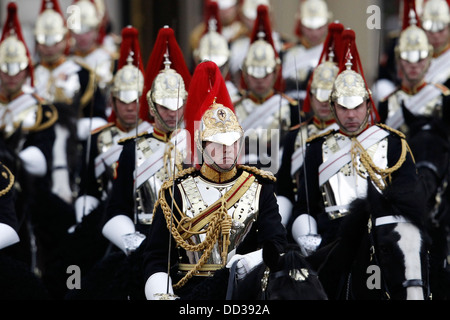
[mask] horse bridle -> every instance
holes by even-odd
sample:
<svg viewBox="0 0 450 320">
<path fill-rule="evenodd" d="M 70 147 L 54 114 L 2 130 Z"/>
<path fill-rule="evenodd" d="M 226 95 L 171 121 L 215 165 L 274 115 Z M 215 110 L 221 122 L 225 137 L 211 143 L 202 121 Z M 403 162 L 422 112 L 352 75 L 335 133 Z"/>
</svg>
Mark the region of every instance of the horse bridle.
<svg viewBox="0 0 450 320">
<path fill-rule="evenodd" d="M 370 214 L 367 225 L 370 244 L 370 261 L 374 261 L 379 268 L 382 274 L 383 270 L 380 265 L 375 250 L 375 242 L 373 234 L 373 227 L 389 224 L 398 223 L 409 223 L 411 222 L 402 216 L 396 215 L 391 215 L 387 216 L 379 217 L 374 220 Z M 426 295 L 425 299 L 431 297 L 428 275 L 427 273 L 426 285 L 422 279 L 407 279 L 402 283 L 402 287 L 405 288 L 416 286 L 419 286 L 426 289 Z M 384 276 L 381 276 L 382 282 L 383 284 L 384 296 L 387 300 L 391 300 L 391 295 Z"/>
<path fill-rule="evenodd" d="M 310 275 L 316 274 L 310 270 L 306 268 L 294 269 L 286 270 L 282 270 L 271 273 L 270 268 L 266 266 L 263 276 L 261 280 L 261 300 L 267 300 L 267 289 L 269 284 L 269 280 L 274 280 L 278 278 L 287 276 L 296 281 L 306 281 Z"/>
</svg>

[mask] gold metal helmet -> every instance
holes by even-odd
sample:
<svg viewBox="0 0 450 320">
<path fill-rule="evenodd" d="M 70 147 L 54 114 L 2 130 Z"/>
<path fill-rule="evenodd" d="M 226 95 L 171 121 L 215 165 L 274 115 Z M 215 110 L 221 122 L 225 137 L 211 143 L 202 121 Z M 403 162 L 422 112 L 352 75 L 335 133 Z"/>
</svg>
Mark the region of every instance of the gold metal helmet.
<svg viewBox="0 0 450 320">
<path fill-rule="evenodd" d="M 78 7 L 80 15 L 80 28 L 71 28 L 72 31 L 77 34 L 83 34 L 89 31 L 97 29 L 99 26 L 101 21 L 101 17 L 97 9 L 96 5 L 92 2 L 88 0 L 79 0 L 73 4 Z"/>
<path fill-rule="evenodd" d="M 0 46 L 0 70 L 8 75 L 13 76 L 24 70 L 28 67 L 29 63 L 29 59 L 27 54 L 27 50 L 23 42 L 19 40 L 15 34 L 14 34 L 3 40 Z"/>
<path fill-rule="evenodd" d="M 301 2 L 299 9 L 299 18 L 302 24 L 308 28 L 313 29 L 317 29 L 327 24 L 331 16 L 327 5 L 325 1 L 321 0 L 306 0 Z"/>
<path fill-rule="evenodd" d="M 144 81 L 144 77 L 142 73 L 138 68 L 133 65 L 133 52 L 131 51 L 127 59 L 127 64 L 117 71 L 113 81 L 112 94 L 114 97 L 120 100 L 125 103 L 130 103 L 139 100 L 143 92 Z"/>
<path fill-rule="evenodd" d="M 395 49 L 397 55 L 400 59 L 415 63 L 432 55 L 433 51 L 433 47 L 429 44 L 427 36 L 423 29 L 417 26 L 414 12 L 411 9 L 410 16 L 410 25 L 401 32 L 398 42 L 398 44 Z"/>
<path fill-rule="evenodd" d="M 208 23 L 209 25 L 209 31 L 203 35 L 199 42 L 199 47 L 195 50 L 194 54 L 198 62 L 205 60 L 207 60 L 215 62 L 219 68 L 225 65 L 228 61 L 230 57 L 230 50 L 226 38 L 221 34 L 217 32 L 217 21 L 214 19 L 210 19 Z"/>
<path fill-rule="evenodd" d="M 329 101 L 329 98 L 332 91 L 334 82 L 338 74 L 339 69 L 335 63 L 331 61 L 326 61 L 318 65 L 314 70 L 314 75 L 311 84 L 310 92 L 321 102 Z"/>
<path fill-rule="evenodd" d="M 335 79 L 334 84 L 330 97 L 330 102 L 332 103 L 336 102 L 341 105 L 348 109 L 354 109 L 362 103 L 370 98 L 370 93 L 366 86 L 365 82 L 363 78 L 360 74 L 355 71 L 351 69 L 352 64 L 349 58 L 346 64 L 346 70 L 342 71 Z"/>
<path fill-rule="evenodd" d="M 269 74 L 273 73 L 280 64 L 280 60 L 275 51 L 272 45 L 263 39 L 264 35 L 260 34 L 258 40 L 254 41 L 250 46 L 247 54 L 245 58 L 243 68 L 246 73 L 251 76 L 255 78 L 264 78 Z"/>
<path fill-rule="evenodd" d="M 214 101 L 213 103 L 203 115 L 201 119 L 200 128 L 196 132 L 194 137 L 198 148 L 202 151 L 202 142 L 212 142 L 224 145 L 230 146 L 243 137 L 244 132 L 234 112 L 227 107 Z"/>
<path fill-rule="evenodd" d="M 171 63 L 166 53 L 164 63 L 165 67 L 155 78 L 152 84 L 152 88 L 147 93 L 147 100 L 150 106 L 156 110 L 154 103 L 158 104 L 170 110 L 175 111 L 183 107 L 187 97 L 187 93 L 183 79 L 174 69 L 170 68 Z"/>
<path fill-rule="evenodd" d="M 448 3 L 444 0 L 429 0 L 425 2 L 423 9 L 421 21 L 422 21 L 422 28 L 427 31 L 433 32 L 437 32 L 442 30 L 447 27 L 450 22 L 450 12 Z"/>
<path fill-rule="evenodd" d="M 51 8 L 47 8 L 39 15 L 36 21 L 35 28 L 34 32 L 36 41 L 40 44 L 44 45 L 51 46 L 58 43 L 63 40 L 67 32 L 64 20 L 60 13 L 57 12 Z"/>
<path fill-rule="evenodd" d="M 270 1 L 268 0 L 243 0 L 242 6 L 241 9 L 242 13 L 247 19 L 251 20 L 255 20 L 257 16 L 257 9 L 259 5 L 265 5 L 270 8 Z"/>
</svg>

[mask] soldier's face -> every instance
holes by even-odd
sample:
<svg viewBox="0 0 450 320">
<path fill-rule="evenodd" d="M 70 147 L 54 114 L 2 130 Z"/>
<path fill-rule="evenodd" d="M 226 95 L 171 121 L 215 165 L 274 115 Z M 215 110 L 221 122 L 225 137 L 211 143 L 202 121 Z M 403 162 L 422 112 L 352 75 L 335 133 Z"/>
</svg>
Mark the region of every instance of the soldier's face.
<svg viewBox="0 0 450 320">
<path fill-rule="evenodd" d="M 319 119 L 323 120 L 327 120 L 331 119 L 333 115 L 332 115 L 329 103 L 328 101 L 321 102 L 313 95 L 311 95 L 311 105 L 314 113 Z"/>
<path fill-rule="evenodd" d="M 301 25 L 301 30 L 302 34 L 306 39 L 311 46 L 315 46 L 320 44 L 323 40 L 324 41 L 328 31 L 328 24 L 325 24 L 325 25 L 316 29 L 312 29 L 307 27 L 303 25 Z"/>
<path fill-rule="evenodd" d="M 114 109 L 119 123 L 127 132 L 136 126 L 138 108 L 137 110 L 137 101 L 135 101 L 130 103 L 126 103 L 118 99 L 114 99 Z"/>
<path fill-rule="evenodd" d="M 400 66 L 404 76 L 405 80 L 409 81 L 413 83 L 419 82 L 422 80 L 429 65 L 429 58 L 426 58 L 414 63 L 407 61 L 408 60 L 399 59 Z"/>
<path fill-rule="evenodd" d="M 446 27 L 439 31 L 435 32 L 425 31 L 427 35 L 429 43 L 433 46 L 435 52 L 439 52 L 449 43 L 450 39 L 450 25 L 447 25 Z"/>
<path fill-rule="evenodd" d="M 160 116 L 167 126 L 171 128 L 175 128 L 179 127 L 179 122 L 182 120 L 184 112 L 184 106 L 175 111 L 167 108 L 163 106 L 156 103 L 155 102 L 156 109 Z M 150 109 L 150 113 L 153 118 L 155 118 L 155 125 L 158 129 L 162 131 L 166 131 L 162 125 L 160 124 L 158 119 L 151 108 Z"/>
<path fill-rule="evenodd" d="M 229 146 L 213 142 L 206 142 L 206 145 L 204 151 L 209 155 L 211 160 L 207 159 L 209 158 L 205 156 L 205 160 L 209 165 L 213 164 L 207 162 L 212 160 L 219 168 L 226 170 L 232 168 L 235 163 L 239 150 L 239 141 L 236 142 Z"/>
<path fill-rule="evenodd" d="M 90 50 L 95 46 L 98 35 L 98 30 L 94 29 L 81 34 L 73 33 L 72 34 L 75 40 L 76 45 L 76 49 L 82 52 L 86 52 Z"/>
<path fill-rule="evenodd" d="M 15 75 L 14 76 L 8 75 L 8 74 L 1 71 L 0 72 L 0 83 L 1 91 L 7 95 L 10 95 L 19 92 L 21 89 L 26 80 L 29 73 L 28 68 L 26 69 L 21 71 Z"/>
<path fill-rule="evenodd" d="M 354 132 L 358 130 L 366 120 L 366 118 L 369 106 L 368 102 L 365 101 L 353 109 L 349 109 L 341 105 L 336 103 L 335 106 L 336 117 L 337 117 L 341 125 L 349 132 Z"/>
<path fill-rule="evenodd" d="M 61 41 L 53 45 L 49 46 L 42 44 L 37 43 L 36 48 L 42 60 L 47 62 L 51 62 L 55 61 L 61 57 L 64 53 L 66 46 L 66 40 L 64 39 Z"/>
<path fill-rule="evenodd" d="M 277 73 L 273 72 L 264 77 L 265 78 L 256 78 L 252 76 L 248 75 L 247 76 L 247 84 L 249 88 L 252 93 L 259 97 L 263 97 L 270 93 L 273 88 L 276 78 L 276 74 Z"/>
</svg>

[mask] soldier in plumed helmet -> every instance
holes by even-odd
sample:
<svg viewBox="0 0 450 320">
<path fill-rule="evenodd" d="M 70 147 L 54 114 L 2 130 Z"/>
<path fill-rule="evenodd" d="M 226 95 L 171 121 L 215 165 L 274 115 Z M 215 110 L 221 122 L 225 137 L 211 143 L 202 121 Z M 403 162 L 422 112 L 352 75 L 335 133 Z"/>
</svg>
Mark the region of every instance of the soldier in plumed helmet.
<svg viewBox="0 0 450 320">
<path fill-rule="evenodd" d="M 154 213 L 152 229 L 143 253 L 144 259 L 145 296 L 150 300 L 188 298 L 194 287 L 204 285 L 206 280 L 218 270 L 237 262 L 237 274 L 240 279 L 253 267 L 262 261 L 261 246 L 266 241 L 271 240 L 283 249 L 286 241 L 284 228 L 280 222 L 274 190 L 274 178 L 272 174 L 253 167 L 242 166 L 237 164 L 239 153 L 242 147 L 244 133 L 234 113 L 232 104 L 220 71 L 214 62 L 208 61 L 199 64 L 194 72 L 186 106 L 186 127 L 191 134 L 191 153 L 194 166 L 183 171 L 163 185 Z M 200 297 L 198 289 L 195 298 L 206 299 L 224 299 L 224 288 L 219 285 L 216 289 L 217 296 Z M 170 270 L 168 274 L 168 256 Z"/>
<path fill-rule="evenodd" d="M 268 6 L 260 5 L 257 10 L 257 16 L 250 40 L 250 46 L 244 61 L 242 71 L 241 87 L 246 90 L 242 93 L 242 98 L 235 102 L 236 115 L 242 126 L 246 135 L 245 148 L 245 157 L 243 161 L 248 164 L 257 166 L 276 173 L 278 169 L 280 161 L 279 149 L 282 149 L 282 142 L 289 128 L 299 123 L 299 111 L 297 102 L 283 93 L 283 83 L 281 73 L 281 60 L 274 46 L 268 10 Z"/>
<path fill-rule="evenodd" d="M 349 205 L 355 198 L 366 198 L 368 183 L 372 183 L 381 193 L 389 185 L 403 186 L 413 191 L 418 182 L 418 177 L 413 159 L 403 133 L 383 125 L 377 124 L 378 116 L 365 80 L 355 41 L 355 34 L 353 30 L 347 29 L 342 32 L 343 47 L 342 58 L 339 67 L 339 73 L 336 77 L 330 97 L 331 110 L 339 127 L 311 137 L 306 142 L 305 164 L 308 169 L 300 173 L 297 200 L 293 210 L 291 231 L 293 238 L 306 254 L 310 254 L 318 248 L 336 240 L 340 224 L 349 212 Z M 367 180 L 370 174 L 371 180 Z"/>
<path fill-rule="evenodd" d="M 119 142 L 123 147 L 117 165 L 116 173 L 106 214 L 106 222 L 102 228 L 103 235 L 126 254 L 133 252 L 148 233 L 152 223 L 153 208 L 162 184 L 183 168 L 186 152 L 187 137 L 183 125 L 184 107 L 191 77 L 179 46 L 175 38 L 174 30 L 167 26 L 160 29 L 154 48 L 148 62 L 145 74 L 144 93 L 140 105 L 140 112 L 141 118 L 151 122 L 153 126 L 152 132 L 141 132 L 127 139 L 123 139 Z"/>
<path fill-rule="evenodd" d="M 47 103 L 32 91 L 23 89 L 29 87 L 23 86 L 28 82 L 33 88 L 33 67 L 29 52 L 23 37 L 19 20 L 16 3 L 10 2 L 7 7 L 8 11 L 0 43 L 0 126 L 4 145 L 2 152 L 3 161 L 16 177 L 16 185 L 19 191 L 16 206 L 16 212 L 20 220 L 25 222 L 20 225 L 19 234 L 23 240 L 18 244 L 23 259 L 36 271 L 40 268 L 35 264 L 37 256 L 36 247 L 30 245 L 35 241 L 35 229 L 31 226 L 41 217 L 37 211 L 47 208 L 46 200 L 50 195 L 52 164 L 52 145 L 55 139 L 54 125 L 58 118 L 58 113 L 55 107 Z"/>
<path fill-rule="evenodd" d="M 303 169 L 306 142 L 308 138 L 337 127 L 334 117 L 329 106 L 329 96 L 333 87 L 334 81 L 339 71 L 339 64 L 341 51 L 341 34 L 344 28 L 342 24 L 336 22 L 329 24 L 329 29 L 327 38 L 324 43 L 322 53 L 320 58 L 320 62 L 314 70 L 309 79 L 306 97 L 302 109 L 304 113 L 312 113 L 312 116 L 306 119 L 302 119 L 303 122 L 291 128 L 284 141 L 284 149 L 280 168 L 276 175 L 277 177 L 277 198 L 280 208 L 280 212 L 284 226 L 289 222 L 296 196 L 296 192 L 300 183 L 299 178 L 300 173 Z M 287 227 L 288 231 L 291 229 Z"/>
<path fill-rule="evenodd" d="M 404 2 L 404 12 L 403 29 L 399 37 L 397 46 L 395 47 L 396 59 L 396 63 L 399 69 L 401 83 L 399 87 L 386 97 L 380 101 L 378 108 L 381 122 L 408 135 L 409 129 L 405 123 L 401 106 L 403 103 L 409 111 L 416 115 L 422 115 L 440 118 L 449 123 L 450 117 L 448 108 L 450 102 L 449 89 L 442 84 L 430 82 L 426 81 L 426 74 L 429 69 L 433 53 L 433 47 L 429 42 L 425 32 L 420 26 L 420 22 L 416 12 L 414 0 L 408 0 Z"/>
</svg>

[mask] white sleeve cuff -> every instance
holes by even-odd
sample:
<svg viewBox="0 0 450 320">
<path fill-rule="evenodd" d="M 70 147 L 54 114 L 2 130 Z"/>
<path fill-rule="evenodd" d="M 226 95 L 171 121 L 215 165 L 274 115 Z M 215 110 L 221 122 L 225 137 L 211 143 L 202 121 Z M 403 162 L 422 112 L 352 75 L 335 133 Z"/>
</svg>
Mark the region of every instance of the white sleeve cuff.
<svg viewBox="0 0 450 320">
<path fill-rule="evenodd" d="M 20 241 L 20 239 L 16 231 L 10 226 L 6 224 L 2 223 L 0 223 L 0 249 L 2 249 L 9 246 L 14 244 Z"/>
<path fill-rule="evenodd" d="M 127 254 L 127 250 L 122 236 L 131 233 L 135 233 L 135 226 L 132 220 L 128 216 L 124 215 L 117 215 L 109 220 L 104 226 L 102 230 L 102 234 L 110 241 L 119 248 L 125 253 Z"/>
<path fill-rule="evenodd" d="M 26 171 L 31 174 L 39 177 L 43 177 L 47 171 L 47 164 L 46 159 L 42 151 L 38 147 L 34 146 L 31 146 L 19 152 L 19 157 L 22 161 Z"/>
</svg>

